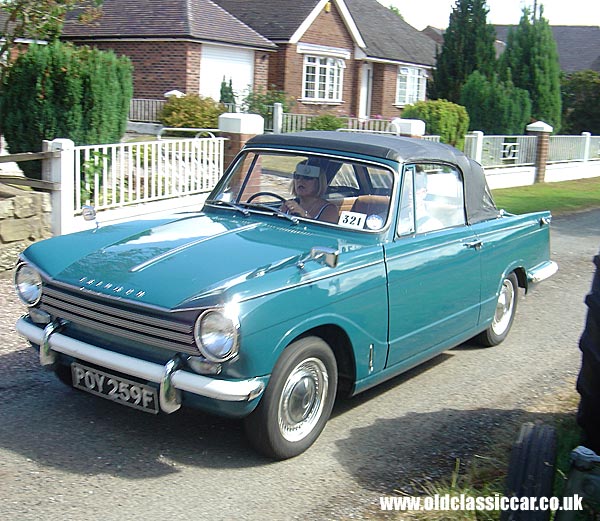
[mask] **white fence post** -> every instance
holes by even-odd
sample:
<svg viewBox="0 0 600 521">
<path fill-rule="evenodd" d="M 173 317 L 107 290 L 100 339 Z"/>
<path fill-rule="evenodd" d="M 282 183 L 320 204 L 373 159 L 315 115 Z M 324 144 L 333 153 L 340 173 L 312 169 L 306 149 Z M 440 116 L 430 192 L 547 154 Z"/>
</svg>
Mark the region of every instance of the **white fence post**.
<svg viewBox="0 0 600 521">
<path fill-rule="evenodd" d="M 481 131 L 473 131 L 472 133 L 475 137 L 475 146 L 473 147 L 474 155 L 473 159 L 480 164 L 482 164 L 483 153 L 483 149 L 484 133 Z"/>
<path fill-rule="evenodd" d="M 74 142 L 69 139 L 56 139 L 44 145 L 52 152 L 56 152 L 57 156 L 48 160 L 49 166 L 44 168 L 44 176 L 47 176 L 49 181 L 57 183 L 57 188 L 53 190 L 51 195 L 52 205 L 52 212 L 51 225 L 52 231 L 55 236 L 71 232 L 75 230 L 74 225 L 74 192 L 75 188 L 74 157 Z"/>
<path fill-rule="evenodd" d="M 278 134 L 282 132 L 283 122 L 283 107 L 281 103 L 275 103 L 273 110 L 273 133 Z"/>
<path fill-rule="evenodd" d="M 590 156 L 591 140 L 591 133 L 589 132 L 582 132 L 582 134 L 581 134 L 584 139 L 583 156 L 583 161 L 589 161 Z"/>
</svg>

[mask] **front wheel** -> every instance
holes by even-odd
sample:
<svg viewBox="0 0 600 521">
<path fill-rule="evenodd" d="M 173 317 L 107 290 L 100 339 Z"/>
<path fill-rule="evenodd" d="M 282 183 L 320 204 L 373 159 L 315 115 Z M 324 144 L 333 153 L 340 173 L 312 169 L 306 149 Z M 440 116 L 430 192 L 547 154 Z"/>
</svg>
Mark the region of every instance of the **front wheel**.
<svg viewBox="0 0 600 521">
<path fill-rule="evenodd" d="M 285 350 L 276 364 L 264 395 L 256 410 L 245 421 L 246 433 L 251 444 L 260 452 L 269 457 L 280 459 L 293 457 L 303 452 L 313 444 L 323 429 L 331 413 L 336 394 L 337 382 L 337 366 L 335 358 L 329 346 L 322 340 L 316 337 L 307 337 L 294 342 Z"/>
<path fill-rule="evenodd" d="M 489 347 L 500 344 L 506 337 L 512 325 L 516 312 L 518 297 L 518 281 L 514 272 L 506 276 L 502 282 L 496 305 L 494 316 L 491 325 L 477 337 L 477 341 L 484 346 Z"/>
</svg>

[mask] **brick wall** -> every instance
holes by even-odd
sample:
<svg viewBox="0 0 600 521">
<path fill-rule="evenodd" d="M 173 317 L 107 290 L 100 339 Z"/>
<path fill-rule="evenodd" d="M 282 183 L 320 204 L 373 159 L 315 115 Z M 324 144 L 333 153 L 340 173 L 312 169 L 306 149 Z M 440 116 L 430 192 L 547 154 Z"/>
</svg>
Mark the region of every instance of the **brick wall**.
<svg viewBox="0 0 600 521">
<path fill-rule="evenodd" d="M 120 55 L 126 55 L 131 59 L 134 69 L 134 98 L 163 99 L 165 93 L 172 90 L 177 90 L 187 93 L 198 93 L 200 83 L 202 44 L 193 42 L 173 41 L 123 41 L 93 42 L 94 46 L 102 50 L 111 50 Z M 262 88 L 268 88 L 269 52 L 255 51 L 254 72 L 255 87 Z M 84 41 L 73 41 L 77 44 L 90 44 Z"/>
<path fill-rule="evenodd" d="M 50 194 L 23 190 L 0 184 L 0 272 L 11 270 L 15 265 L 18 255 L 28 246 L 37 240 L 47 238 L 51 236 L 50 224 L 51 212 Z"/>
<path fill-rule="evenodd" d="M 267 90 L 270 86 L 268 77 L 269 73 L 270 61 L 272 57 L 273 53 L 267 52 L 260 52 L 256 51 L 254 54 L 254 90 Z"/>
<path fill-rule="evenodd" d="M 388 64 L 374 64 L 373 71 L 373 81 L 371 111 L 372 115 L 379 115 L 387 119 L 401 116 L 402 109 L 395 107 L 397 75 L 398 69 L 396 65 Z"/>
</svg>

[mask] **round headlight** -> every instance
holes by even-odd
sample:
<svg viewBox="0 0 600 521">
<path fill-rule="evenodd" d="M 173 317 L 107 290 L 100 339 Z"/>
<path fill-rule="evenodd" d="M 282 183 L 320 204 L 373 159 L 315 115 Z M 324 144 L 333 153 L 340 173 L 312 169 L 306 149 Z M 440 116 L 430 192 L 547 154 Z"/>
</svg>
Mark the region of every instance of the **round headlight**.
<svg viewBox="0 0 600 521">
<path fill-rule="evenodd" d="M 17 294 L 24 304 L 28 306 L 35 306 L 40 300 L 42 293 L 42 280 L 40 274 L 32 267 L 26 263 L 22 263 L 17 266 L 14 279 L 15 287 Z"/>
<path fill-rule="evenodd" d="M 209 310 L 200 315 L 196 322 L 194 331 L 196 344 L 197 344 L 203 356 L 208 360 L 217 363 L 224 362 L 233 358 L 238 354 L 238 331 L 239 327 L 236 321 L 222 313 L 221 311 Z"/>
</svg>

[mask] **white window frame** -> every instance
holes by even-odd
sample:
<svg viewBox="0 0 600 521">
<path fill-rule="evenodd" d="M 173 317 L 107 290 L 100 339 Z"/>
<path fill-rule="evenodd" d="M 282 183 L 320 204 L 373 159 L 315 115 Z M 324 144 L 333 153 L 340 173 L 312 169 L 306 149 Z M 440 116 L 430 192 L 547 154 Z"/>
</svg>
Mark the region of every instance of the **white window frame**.
<svg viewBox="0 0 600 521">
<path fill-rule="evenodd" d="M 303 66 L 302 101 L 325 103 L 343 103 L 343 86 L 345 62 L 342 58 L 327 56 L 311 55 L 305 54 Z"/>
<path fill-rule="evenodd" d="M 403 106 L 425 100 L 426 95 L 427 73 L 426 69 L 402 65 L 398 69 L 396 91 L 396 106 Z"/>
</svg>

